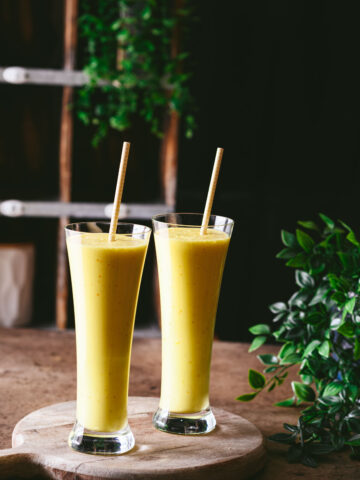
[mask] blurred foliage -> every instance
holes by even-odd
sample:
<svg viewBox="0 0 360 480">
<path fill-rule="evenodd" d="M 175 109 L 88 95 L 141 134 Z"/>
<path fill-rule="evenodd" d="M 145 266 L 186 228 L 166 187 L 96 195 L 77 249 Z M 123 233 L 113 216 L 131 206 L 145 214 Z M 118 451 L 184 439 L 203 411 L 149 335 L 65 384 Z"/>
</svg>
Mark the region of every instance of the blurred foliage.
<svg viewBox="0 0 360 480">
<path fill-rule="evenodd" d="M 193 12 L 188 0 L 182 0 L 182 8 L 175 9 L 175 1 L 163 0 L 98 0 L 94 2 L 87 0 L 81 0 L 82 14 L 79 18 L 79 34 L 85 42 L 85 72 L 89 77 L 89 83 L 80 89 L 76 104 L 77 115 L 84 124 L 95 126 L 96 132 L 92 144 L 97 145 L 107 134 L 109 127 L 122 131 L 131 127 L 133 115 L 141 115 L 149 124 L 153 134 L 162 137 L 162 120 L 166 111 L 175 111 L 184 117 L 186 137 L 192 137 L 195 126 L 192 98 L 189 89 L 189 52 L 181 50 L 189 31 L 189 26 L 193 20 Z M 172 56 L 172 39 L 177 28 L 179 33 L 179 46 L 177 56 Z"/>
</svg>

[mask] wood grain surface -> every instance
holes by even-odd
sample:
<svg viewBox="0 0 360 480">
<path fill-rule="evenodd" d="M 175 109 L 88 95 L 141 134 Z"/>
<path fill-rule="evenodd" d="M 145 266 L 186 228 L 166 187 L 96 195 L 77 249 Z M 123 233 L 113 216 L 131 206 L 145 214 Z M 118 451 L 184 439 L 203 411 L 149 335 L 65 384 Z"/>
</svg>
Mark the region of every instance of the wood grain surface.
<svg viewBox="0 0 360 480">
<path fill-rule="evenodd" d="M 14 427 L 18 421 L 30 412 L 50 404 L 72 400 L 76 397 L 75 338 L 73 331 L 47 331 L 31 329 L 0 329 L 0 448 L 11 448 L 11 437 Z M 255 401 L 246 404 L 235 401 L 237 395 L 250 391 L 247 380 L 248 368 L 261 368 L 255 355 L 247 352 L 248 344 L 214 341 L 210 394 L 211 404 L 242 416 L 256 425 L 265 436 L 281 431 L 283 422 L 292 423 L 297 421 L 300 409 L 276 408 L 273 403 L 291 395 L 291 388 L 288 381 L 282 386 L 269 394 L 260 395 Z M 348 452 L 334 455 L 322 461 L 316 470 L 300 465 L 287 463 L 285 455 L 286 447 L 267 441 L 268 460 L 264 469 L 253 478 L 257 480 L 296 480 L 303 478 L 309 480 L 342 480 L 359 477 L 359 463 L 350 460 Z M 130 385 L 130 396 L 159 396 L 160 390 L 161 351 L 159 339 L 138 339 L 134 340 L 131 366 Z M 269 353 L 275 351 L 276 347 L 261 348 L 258 353 Z M 290 376 L 289 381 L 298 377 L 294 371 Z"/>
<path fill-rule="evenodd" d="M 17 424 L 13 432 L 12 443 L 14 448 L 0 451 L 0 479 L 12 478 L 14 470 L 19 479 L 33 477 L 43 474 L 53 478 L 66 480 L 70 478 L 83 479 L 93 478 L 127 480 L 143 479 L 148 480 L 166 479 L 173 480 L 184 478 L 188 480 L 219 480 L 224 478 L 238 480 L 248 478 L 263 467 L 265 456 L 262 435 L 255 426 L 243 418 L 220 409 L 213 409 L 219 424 L 211 434 L 200 436 L 188 436 L 167 434 L 156 430 L 152 425 L 152 416 L 158 405 L 158 398 L 148 397 L 129 397 L 129 423 L 133 431 L 136 441 L 135 447 L 129 452 L 120 456 L 104 456 L 86 455 L 71 450 L 67 444 L 67 439 L 75 417 L 75 402 L 67 402 L 53 405 L 36 411 L 28 415 Z"/>
</svg>

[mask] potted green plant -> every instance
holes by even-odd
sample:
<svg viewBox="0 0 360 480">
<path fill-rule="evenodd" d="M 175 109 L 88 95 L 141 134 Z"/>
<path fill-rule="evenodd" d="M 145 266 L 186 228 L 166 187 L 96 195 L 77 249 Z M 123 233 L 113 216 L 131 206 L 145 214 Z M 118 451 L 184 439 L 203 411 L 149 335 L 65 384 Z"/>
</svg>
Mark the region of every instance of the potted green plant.
<svg viewBox="0 0 360 480">
<path fill-rule="evenodd" d="M 264 390 L 270 391 L 285 381 L 289 369 L 296 366 L 301 380 L 291 382 L 292 396 L 278 403 L 279 407 L 288 407 L 305 403 L 306 407 L 301 412 L 297 425 L 283 424 L 287 432 L 274 435 L 269 439 L 289 445 L 288 454 L 289 461 L 302 463 L 313 467 L 317 465 L 316 457 L 349 447 L 353 457 L 360 458 L 360 402 L 359 397 L 360 375 L 360 244 L 353 230 L 343 221 L 336 222 L 323 214 L 319 215 L 325 227 L 321 229 L 314 221 L 298 221 L 300 228 L 294 233 L 282 231 L 282 241 L 285 247 L 276 257 L 286 261 L 286 265 L 295 269 L 296 291 L 287 302 L 277 302 L 269 307 L 274 316 L 275 330 L 264 324 L 255 325 L 249 329 L 255 336 L 249 351 L 254 351 L 269 339 L 283 344 L 275 354 L 258 355 L 267 378 L 261 372 L 249 370 L 249 382 L 253 392 L 239 396 L 238 401 L 251 401 Z"/>
</svg>

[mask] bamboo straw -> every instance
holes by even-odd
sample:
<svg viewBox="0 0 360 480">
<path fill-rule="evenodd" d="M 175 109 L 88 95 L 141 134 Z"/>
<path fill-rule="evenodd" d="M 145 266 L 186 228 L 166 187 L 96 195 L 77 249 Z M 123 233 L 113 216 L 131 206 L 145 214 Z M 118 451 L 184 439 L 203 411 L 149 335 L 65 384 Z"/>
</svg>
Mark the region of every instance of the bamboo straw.
<svg viewBox="0 0 360 480">
<path fill-rule="evenodd" d="M 115 193 L 114 201 L 108 240 L 111 242 L 115 240 L 115 235 L 116 233 L 119 214 L 124 184 L 127 164 L 129 154 L 130 146 L 130 142 L 123 142 L 121 158 Z"/>
<path fill-rule="evenodd" d="M 216 156 L 215 159 L 209 188 L 205 207 L 203 217 L 200 233 L 202 235 L 206 234 L 211 213 L 212 206 L 214 198 L 216 187 L 220 169 L 222 159 L 224 150 L 221 148 L 217 148 Z"/>
</svg>

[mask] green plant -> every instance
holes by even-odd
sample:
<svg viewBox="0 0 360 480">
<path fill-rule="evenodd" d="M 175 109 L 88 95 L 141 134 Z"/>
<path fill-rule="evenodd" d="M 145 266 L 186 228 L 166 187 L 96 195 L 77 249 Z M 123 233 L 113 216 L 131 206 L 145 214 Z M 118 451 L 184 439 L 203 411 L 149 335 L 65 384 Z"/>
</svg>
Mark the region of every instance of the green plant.
<svg viewBox="0 0 360 480">
<path fill-rule="evenodd" d="M 272 333 L 268 325 L 262 324 L 251 327 L 249 332 L 256 334 L 249 351 L 255 350 L 271 338 L 283 344 L 277 354 L 257 355 L 264 368 L 264 374 L 270 374 L 267 379 L 261 372 L 249 370 L 249 382 L 254 392 L 237 397 L 239 401 L 250 401 L 264 390 L 270 391 L 284 382 L 290 367 L 297 365 L 300 381 L 291 383 L 292 396 L 276 404 L 282 407 L 297 405 L 304 403 L 308 404 L 301 413 L 297 425 L 283 424 L 287 432 L 274 435 L 269 439 L 289 445 L 288 458 L 290 462 L 299 462 L 312 467 L 317 466 L 316 457 L 340 450 L 345 446 L 350 446 L 353 457 L 360 459 L 360 245 L 353 230 L 342 221 L 335 222 L 323 214 L 319 215 L 325 226 L 322 230 L 313 221 L 298 221 L 300 228 L 294 233 L 282 231 L 282 241 L 285 247 L 276 257 L 286 261 L 286 265 L 295 268 L 295 279 L 298 289 L 287 302 L 278 302 L 270 306 L 277 328 Z"/>
<path fill-rule="evenodd" d="M 88 0 L 82 0 L 81 4 L 82 14 L 79 18 L 79 33 L 85 48 L 85 71 L 89 78 L 89 83 L 80 89 L 76 104 L 77 115 L 84 124 L 95 126 L 96 131 L 93 143 L 97 144 L 107 134 L 109 127 L 122 131 L 130 127 L 134 113 L 140 115 L 150 124 L 151 131 L 161 137 L 161 122 L 164 111 L 174 110 L 185 117 L 186 136 L 191 138 L 195 124 L 192 112 L 192 100 L 189 90 L 188 81 L 191 75 L 187 69 L 189 53 L 180 49 L 176 55 L 172 55 L 172 39 L 177 28 L 180 33 L 179 45 L 184 45 L 183 38 L 187 31 L 192 12 L 188 0 L 182 0 L 182 8 L 175 8 L 176 1 L 160 0 L 99 0 L 95 2 Z"/>
</svg>

